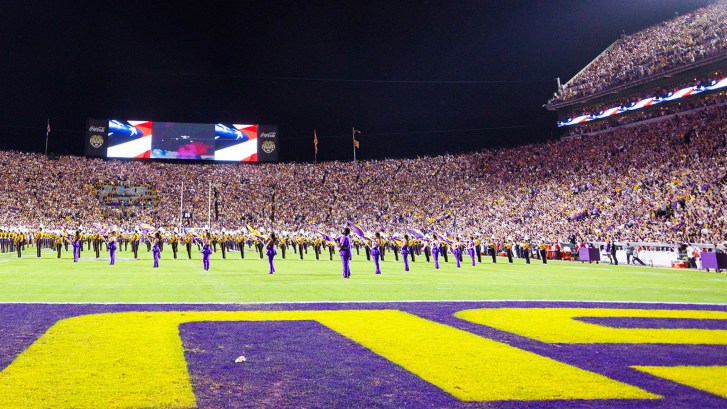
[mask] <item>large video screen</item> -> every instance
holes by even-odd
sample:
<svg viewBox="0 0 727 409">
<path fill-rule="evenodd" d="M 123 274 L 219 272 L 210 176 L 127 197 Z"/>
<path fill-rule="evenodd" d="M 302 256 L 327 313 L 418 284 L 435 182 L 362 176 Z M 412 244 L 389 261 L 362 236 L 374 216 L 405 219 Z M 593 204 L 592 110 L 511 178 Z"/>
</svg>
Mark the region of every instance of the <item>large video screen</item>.
<svg viewBox="0 0 727 409">
<path fill-rule="evenodd" d="M 107 135 L 98 135 L 103 126 L 99 126 L 100 120 L 89 120 L 89 139 L 91 146 L 86 150 L 95 152 L 106 142 L 106 158 L 159 159 L 180 160 L 252 162 L 276 162 L 278 158 L 277 126 L 226 123 L 208 124 L 121 120 L 112 119 L 108 121 Z"/>
</svg>

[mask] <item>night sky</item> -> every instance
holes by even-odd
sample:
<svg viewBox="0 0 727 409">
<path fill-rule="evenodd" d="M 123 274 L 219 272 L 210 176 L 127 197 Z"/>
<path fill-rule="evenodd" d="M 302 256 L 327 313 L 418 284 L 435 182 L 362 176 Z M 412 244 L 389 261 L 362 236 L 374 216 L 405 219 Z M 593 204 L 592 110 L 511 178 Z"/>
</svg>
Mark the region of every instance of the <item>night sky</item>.
<svg viewBox="0 0 727 409">
<path fill-rule="evenodd" d="M 109 118 L 185 122 L 219 122 L 279 124 L 282 161 L 313 161 L 312 131 L 316 128 L 319 139 L 319 160 L 352 160 L 351 126 L 362 131 L 359 159 L 457 153 L 520 144 L 558 136 L 555 114 L 541 107 L 556 89 L 555 76 L 567 81 L 624 32 L 631 33 L 710 3 L 696 0 L 430 1 L 270 1 L 200 2 L 10 1 L 4 1 L 0 31 L 0 148 L 43 152 L 47 117 L 51 121 L 50 152 L 82 154 L 86 118 Z"/>
</svg>

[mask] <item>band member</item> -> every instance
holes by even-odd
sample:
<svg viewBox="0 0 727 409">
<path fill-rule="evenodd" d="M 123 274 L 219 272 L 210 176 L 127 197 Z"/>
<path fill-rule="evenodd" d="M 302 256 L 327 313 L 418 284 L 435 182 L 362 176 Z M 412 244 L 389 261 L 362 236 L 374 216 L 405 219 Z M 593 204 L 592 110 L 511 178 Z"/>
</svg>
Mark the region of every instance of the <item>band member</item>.
<svg viewBox="0 0 727 409">
<path fill-rule="evenodd" d="M 493 238 L 491 240 L 488 246 L 488 255 L 490 255 L 493 263 L 496 263 L 496 244 Z"/>
<path fill-rule="evenodd" d="M 177 259 L 178 245 L 179 241 L 178 230 L 177 231 L 176 227 L 172 235 L 169 240 L 172 250 L 174 259 Z"/>
<path fill-rule="evenodd" d="M 376 270 L 374 274 L 381 274 L 380 265 L 380 257 L 381 237 L 379 232 L 376 232 L 374 239 L 370 243 L 370 254 L 373 258 Z M 367 254 L 368 252 L 368 246 L 367 248 Z"/>
<path fill-rule="evenodd" d="M 470 241 L 468 244 L 468 252 L 470 256 L 472 264 L 472 266 L 475 266 L 475 254 L 477 246 L 476 242 L 474 238 L 475 237 L 471 237 Z"/>
<path fill-rule="evenodd" d="M 161 234 L 160 232 L 156 232 L 156 233 L 150 242 L 153 241 L 152 251 L 154 263 L 152 268 L 158 268 L 159 266 L 159 262 L 161 250 L 160 243 L 162 240 Z"/>
<path fill-rule="evenodd" d="M 524 241 L 522 245 L 522 251 L 527 264 L 530 264 L 530 255 L 531 253 L 530 244 L 528 241 Z"/>
<path fill-rule="evenodd" d="M 140 235 L 137 229 L 133 233 L 130 238 L 133 255 L 135 259 L 138 259 L 138 253 L 140 241 Z"/>
<path fill-rule="evenodd" d="M 475 241 L 476 246 L 477 262 L 480 263 L 482 262 L 481 258 L 482 254 L 482 248 L 481 246 L 482 244 L 479 238 Z"/>
<path fill-rule="evenodd" d="M 512 243 L 510 242 L 508 242 L 505 247 L 507 256 L 508 258 L 508 263 L 512 264 L 513 262 L 513 256 Z"/>
<path fill-rule="evenodd" d="M 36 249 L 37 251 L 37 258 L 41 258 L 41 242 L 44 236 L 42 228 L 39 228 L 34 237 Z"/>
<path fill-rule="evenodd" d="M 346 279 L 350 278 L 350 271 L 351 247 L 350 230 L 347 226 L 343 228 L 342 235 L 336 238 L 324 234 L 319 232 L 325 240 L 331 241 L 336 243 L 339 248 L 339 254 L 341 259 L 343 271 L 343 278 Z"/>
<path fill-rule="evenodd" d="M 210 267 L 210 257 L 213 251 L 212 248 L 212 240 L 209 232 L 208 231 L 202 243 L 202 250 L 201 250 L 203 265 L 203 270 L 208 271 Z"/>
<path fill-rule="evenodd" d="M 54 241 L 54 247 L 57 252 L 57 258 L 61 258 L 61 253 L 63 242 L 65 241 L 62 235 L 58 234 Z"/>
<path fill-rule="evenodd" d="M 279 239 L 279 244 L 281 251 L 281 255 L 282 259 L 286 259 L 287 239 L 287 237 L 283 237 Z"/>
<path fill-rule="evenodd" d="M 191 257 L 192 251 L 191 253 L 192 245 L 193 238 L 190 232 L 186 234 L 183 240 L 188 254 L 188 259 L 192 260 L 191 259 Z"/>
<path fill-rule="evenodd" d="M 93 239 L 92 241 L 95 254 L 97 259 L 100 258 L 100 251 L 102 238 L 101 233 L 97 232 L 93 235 Z"/>
<path fill-rule="evenodd" d="M 304 258 L 303 254 L 304 252 L 303 245 L 304 239 L 303 237 L 299 237 L 298 240 L 298 251 L 300 259 L 301 260 L 305 259 Z"/>
<path fill-rule="evenodd" d="M 335 243 L 331 242 L 326 242 L 329 253 L 329 260 L 332 261 L 333 261 L 333 257 L 335 252 Z"/>
<path fill-rule="evenodd" d="M 14 242 L 17 252 L 18 259 L 22 257 L 22 250 L 24 246 L 25 237 L 23 233 L 19 231 L 18 232 L 14 238 Z"/>
<path fill-rule="evenodd" d="M 241 259 L 244 259 L 245 245 L 245 237 L 243 234 L 239 234 L 237 238 L 237 241 L 241 256 Z"/>
<path fill-rule="evenodd" d="M 269 274 L 273 274 L 275 272 L 274 263 L 274 258 L 277 253 L 275 246 L 276 244 L 276 237 L 274 232 L 272 232 L 265 242 L 266 254 L 268 258 L 270 269 Z"/>
<path fill-rule="evenodd" d="M 541 258 L 543 264 L 547 264 L 546 249 L 547 246 L 546 245 L 543 241 L 539 247 L 539 254 Z"/>
<path fill-rule="evenodd" d="M 257 239 L 256 238 L 255 244 L 256 242 L 256 247 L 258 251 L 259 255 L 259 257 L 262 261 L 263 257 L 263 254 L 264 244 L 261 240 Z"/>
<path fill-rule="evenodd" d="M 430 248 L 431 246 L 431 251 L 434 262 L 435 269 L 439 269 L 439 249 L 440 245 L 438 241 L 434 238 L 431 243 Z"/>
<path fill-rule="evenodd" d="M 401 252 L 404 263 L 405 271 L 409 271 L 408 257 L 410 254 L 410 244 L 409 240 L 408 235 L 405 234 L 404 237 L 402 244 Z"/>
<path fill-rule="evenodd" d="M 107 249 L 108 249 L 110 257 L 110 265 L 114 265 L 115 263 L 115 256 L 117 248 L 117 239 L 115 231 L 112 231 L 108 239 Z"/>
</svg>

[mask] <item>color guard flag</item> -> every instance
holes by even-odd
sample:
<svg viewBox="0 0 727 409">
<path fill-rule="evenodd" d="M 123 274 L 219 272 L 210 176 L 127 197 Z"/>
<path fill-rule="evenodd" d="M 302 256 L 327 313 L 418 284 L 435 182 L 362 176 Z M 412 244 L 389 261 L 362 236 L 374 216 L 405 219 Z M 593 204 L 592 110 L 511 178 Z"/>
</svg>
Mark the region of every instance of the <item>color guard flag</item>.
<svg viewBox="0 0 727 409">
<path fill-rule="evenodd" d="M 348 223 L 355 234 L 362 238 L 369 240 L 371 239 L 367 237 L 364 232 L 358 224 L 351 221 L 348 221 Z"/>
<path fill-rule="evenodd" d="M 250 233 L 251 234 L 258 239 L 262 241 L 265 241 L 266 239 L 265 237 L 251 226 L 247 224 L 247 228 Z"/>
<path fill-rule="evenodd" d="M 51 125 L 50 127 L 49 118 L 47 121 L 47 134 L 48 136 L 51 131 Z"/>
</svg>

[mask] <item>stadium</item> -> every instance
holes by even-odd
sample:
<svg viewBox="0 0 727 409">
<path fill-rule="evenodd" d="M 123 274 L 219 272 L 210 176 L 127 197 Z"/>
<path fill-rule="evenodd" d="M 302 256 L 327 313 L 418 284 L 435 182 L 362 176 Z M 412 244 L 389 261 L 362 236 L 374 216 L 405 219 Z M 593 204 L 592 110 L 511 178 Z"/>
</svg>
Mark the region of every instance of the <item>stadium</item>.
<svg viewBox="0 0 727 409">
<path fill-rule="evenodd" d="M 369 132 L 355 124 L 336 139 L 313 129 L 303 142 L 285 133 L 291 127 L 271 116 L 248 122 L 178 114 L 179 122 L 157 120 L 165 115 L 108 109 L 90 112 L 82 131 L 57 129 L 44 117 L 45 150 L 16 148 L 9 139 L 0 148 L 0 408 L 710 408 L 727 407 L 727 228 L 727 1 L 721 0 L 690 9 L 613 38 L 583 65 L 536 108 L 549 116 L 550 128 L 525 130 L 559 135 L 510 144 L 501 139 L 482 149 L 440 149 L 436 154 L 417 155 L 418 144 L 445 145 L 462 133 L 491 132 L 486 127 L 415 132 Z M 264 90 L 299 81 L 323 90 L 347 84 L 403 91 L 398 87 L 502 86 L 493 81 L 360 80 L 280 75 L 242 80 L 264 82 Z M 379 137 L 397 138 L 383 157 L 367 156 Z M 83 140 L 83 152 L 68 152 L 51 139 L 65 132 L 64 144 Z M 210 81 L 238 81 L 241 77 L 217 73 Z M 0 123 L 6 134 L 33 130 Z M 301 160 L 298 143 L 305 143 L 310 155 Z M 503 136 L 518 127 L 491 127 Z M 322 161 L 318 149 L 330 149 Z"/>
</svg>

